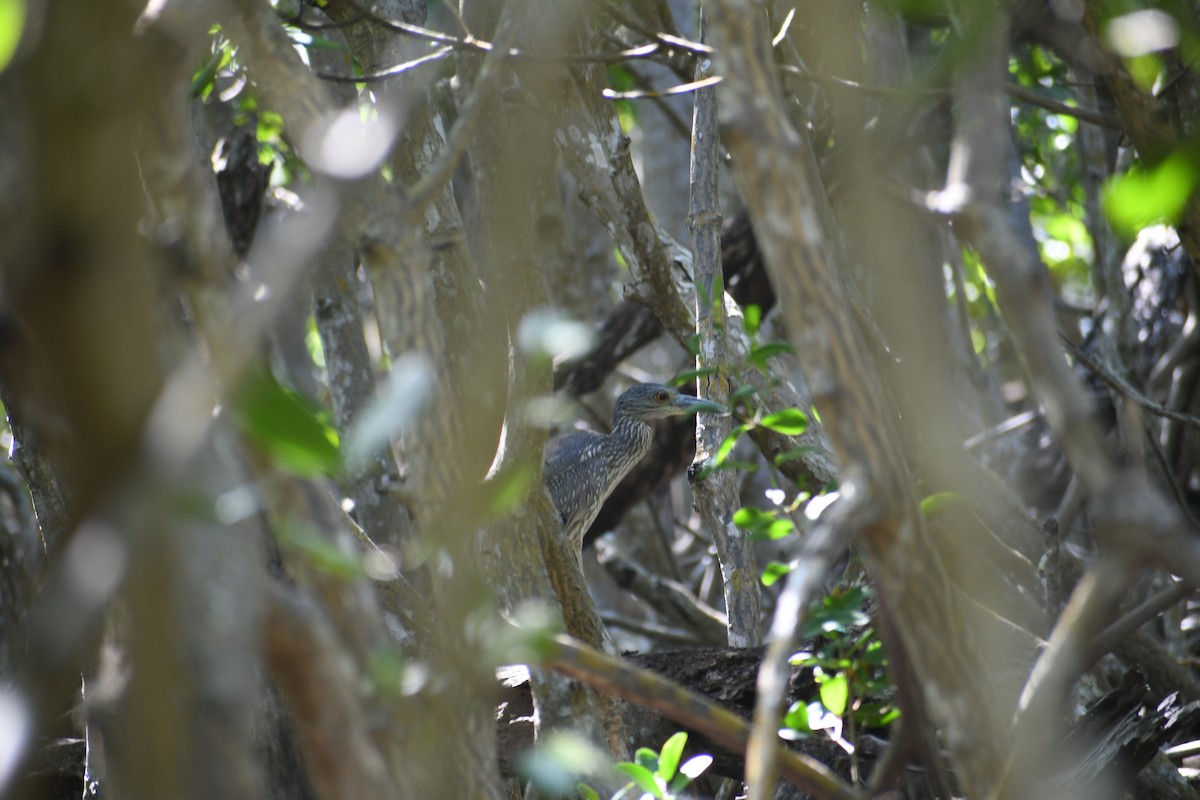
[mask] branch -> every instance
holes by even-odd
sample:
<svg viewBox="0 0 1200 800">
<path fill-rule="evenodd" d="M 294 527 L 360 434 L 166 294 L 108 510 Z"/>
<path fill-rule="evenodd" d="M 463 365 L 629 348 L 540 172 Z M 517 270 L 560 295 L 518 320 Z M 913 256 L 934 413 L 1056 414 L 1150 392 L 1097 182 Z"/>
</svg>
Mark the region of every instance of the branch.
<svg viewBox="0 0 1200 800">
<path fill-rule="evenodd" d="M 823 590 L 823 581 L 853 536 L 870 522 L 871 505 L 852 481 L 842 483 L 843 497 L 827 512 L 829 516 L 807 534 L 803 549 L 778 599 L 769 637 L 769 645 L 759 672 L 752 733 L 748 744 L 746 777 L 752 800 L 771 797 L 778 747 L 772 746 L 778 737 L 776 732 L 782 713 L 782 703 L 788 680 L 788 662 L 809 609 Z"/>
<path fill-rule="evenodd" d="M 598 690 L 617 695 L 631 702 L 654 710 L 703 734 L 719 746 L 738 753 L 745 751 L 749 738 L 749 727 L 740 717 L 660 676 L 576 643 L 568 637 L 559 635 L 542 639 L 536 646 L 543 666 L 588 684 Z M 805 755 L 796 753 L 776 744 L 782 777 L 817 798 L 825 800 L 862 800 L 862 796 L 819 762 Z"/>
<path fill-rule="evenodd" d="M 448 46 L 454 49 L 482 53 L 496 52 L 508 58 L 545 63 L 617 63 L 631 59 L 643 58 L 660 53 L 668 54 L 677 50 L 694 55 L 710 55 L 712 49 L 678 36 L 662 33 L 653 34 L 654 41 L 641 45 L 607 53 L 535 53 L 502 44 L 495 44 L 469 34 L 461 38 L 387 16 L 360 5 L 361 16 L 382 27 L 396 32 Z"/>
<path fill-rule="evenodd" d="M 701 370 L 697 394 L 727 407 L 732 393 L 727 346 L 726 296 L 722 279 L 720 231 L 721 217 L 717 188 L 720 153 L 716 96 L 712 78 L 713 63 L 706 59 L 697 66 L 695 83 L 709 87 L 696 91 L 691 142 L 688 226 L 690 230 L 696 284 L 695 311 L 698 346 L 696 366 Z M 715 544 L 728 618 L 728 636 L 731 646 L 746 647 L 758 645 L 762 641 L 760 583 L 750 536 L 733 525 L 733 514 L 740 505 L 735 474 L 729 470 L 712 471 L 704 478 L 704 466 L 712 462 L 721 444 L 731 431 L 730 415 L 702 411 L 696 418 L 696 455 L 692 473 L 695 505 Z M 705 26 L 705 12 L 701 10 L 701 36 Z"/>
<path fill-rule="evenodd" d="M 749 0 L 719 0 L 710 9 L 719 71 L 723 76 L 720 113 L 723 137 L 777 291 L 787 326 L 814 400 L 842 466 L 870 496 L 877 522 L 866 527 L 858 541 L 878 590 L 884 623 L 882 630 L 906 717 L 919 722 L 927 716 L 940 728 L 967 796 L 986 796 L 999 775 L 1004 727 L 994 686 L 980 679 L 989 669 L 950 585 L 942 561 L 912 497 L 912 483 L 881 377 L 869 353 L 844 276 L 852 270 L 840 261 L 811 142 L 792 126 L 782 98 L 761 8 Z"/>
</svg>

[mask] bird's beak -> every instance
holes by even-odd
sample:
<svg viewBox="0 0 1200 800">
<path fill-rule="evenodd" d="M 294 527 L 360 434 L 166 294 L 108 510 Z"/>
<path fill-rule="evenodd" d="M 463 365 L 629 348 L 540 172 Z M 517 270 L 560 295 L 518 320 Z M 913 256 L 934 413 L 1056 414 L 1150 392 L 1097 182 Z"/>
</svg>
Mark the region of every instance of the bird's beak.
<svg viewBox="0 0 1200 800">
<path fill-rule="evenodd" d="M 710 412 L 719 414 L 723 416 L 731 414 L 729 410 L 720 404 L 692 396 L 679 394 L 675 399 L 675 403 L 679 410 L 679 414 L 688 415 L 701 412 Z"/>
</svg>

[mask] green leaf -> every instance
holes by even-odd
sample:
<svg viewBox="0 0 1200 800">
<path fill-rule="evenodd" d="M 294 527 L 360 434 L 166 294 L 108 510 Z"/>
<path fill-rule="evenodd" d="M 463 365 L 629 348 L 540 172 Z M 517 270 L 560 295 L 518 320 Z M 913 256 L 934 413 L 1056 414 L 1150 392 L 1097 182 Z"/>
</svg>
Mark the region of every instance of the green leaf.
<svg viewBox="0 0 1200 800">
<path fill-rule="evenodd" d="M 943 492 L 931 495 L 921 500 L 920 505 L 920 510 L 925 519 L 931 519 L 964 502 L 961 496 L 953 492 Z"/>
<path fill-rule="evenodd" d="M 771 561 L 765 566 L 761 579 L 764 586 L 770 586 L 777 582 L 780 578 L 788 574 L 792 570 L 790 565 L 775 561 Z"/>
<path fill-rule="evenodd" d="M 261 143 L 278 143 L 282 136 L 284 125 L 282 116 L 278 112 L 264 111 L 258 116 L 256 132 L 257 140 Z"/>
<path fill-rule="evenodd" d="M 217 74 L 222 64 L 224 52 L 219 48 L 192 76 L 189 91 L 192 98 L 207 96 L 213 85 Z M 2 66 L 3 52 L 3 42 L 0 40 L 0 66 Z M 0 16 L 4 5 L 13 0 L 0 0 Z M 3 22 L 0 20 L 0 39 L 3 39 Z"/>
<path fill-rule="evenodd" d="M 720 466 L 728 457 L 740 436 L 744 434 L 748 428 L 746 425 L 739 425 L 730 432 L 720 445 L 713 459 L 713 466 Z"/>
<path fill-rule="evenodd" d="M 729 398 L 729 405 L 732 407 L 736 402 L 742 398 L 754 395 L 758 391 L 755 387 L 749 384 L 743 384 L 733 391 Z"/>
<path fill-rule="evenodd" d="M 676 374 L 668 384 L 672 386 L 679 386 L 690 382 L 698 378 L 717 374 L 718 370 L 714 367 L 708 367 L 704 368 L 685 370 Z"/>
<path fill-rule="evenodd" d="M 786 727 L 793 730 L 806 732 L 810 730 L 808 719 L 807 707 L 807 703 L 803 701 L 792 703 L 785 717 L 783 722 Z"/>
<path fill-rule="evenodd" d="M 1184 153 L 1176 152 L 1151 169 L 1134 168 L 1113 178 L 1102 192 L 1103 208 L 1114 228 L 1122 235 L 1132 239 L 1143 227 L 1159 222 L 1174 223 L 1178 221 L 1197 182 L 1197 165 Z"/>
<path fill-rule="evenodd" d="M 648 770 L 652 773 L 657 773 L 659 770 L 659 756 L 657 752 L 649 748 L 641 747 L 636 750 L 635 755 L 635 762 Z"/>
<path fill-rule="evenodd" d="M 774 457 L 774 463 L 778 466 L 789 461 L 797 460 L 814 451 L 815 448 L 807 446 L 792 448 L 779 454 Z"/>
<path fill-rule="evenodd" d="M 667 780 L 671 780 L 675 776 L 688 736 L 686 732 L 677 732 L 664 743 L 659 756 L 659 762 L 658 773 Z"/>
<path fill-rule="evenodd" d="M 600 800 L 599 794 L 590 786 L 581 782 L 576 785 L 576 791 L 583 800 Z"/>
<path fill-rule="evenodd" d="M 840 717 L 845 713 L 849 695 L 849 685 L 845 672 L 839 672 L 831 678 L 826 678 L 820 685 L 819 690 L 821 702 L 830 712 Z"/>
<path fill-rule="evenodd" d="M 544 796 L 566 796 L 574 789 L 587 796 L 586 792 L 578 788 L 581 775 L 595 774 L 604 768 L 607 761 L 598 749 L 587 740 L 573 733 L 551 731 L 534 749 L 524 753 L 516 763 L 517 774 L 527 779 Z"/>
<path fill-rule="evenodd" d="M 323 37 L 310 35 L 309 40 L 305 46 L 311 49 L 324 50 L 346 51 L 348 48 L 344 43 Z"/>
<path fill-rule="evenodd" d="M 886 703 L 864 703 L 855 716 L 862 726 L 868 728 L 878 728 L 885 727 L 900 716 L 899 709 Z"/>
<path fill-rule="evenodd" d="M 743 310 L 743 329 L 747 336 L 752 337 L 756 334 L 760 327 L 762 319 L 762 310 L 760 306 L 756 304 L 747 305 Z"/>
<path fill-rule="evenodd" d="M 775 518 L 773 515 L 754 507 L 743 507 L 734 513 L 732 520 L 736 526 L 748 531 L 753 531 L 770 524 Z"/>
<path fill-rule="evenodd" d="M 650 794 L 656 798 L 663 798 L 662 790 L 655 780 L 652 772 L 639 764 L 628 762 L 620 762 L 615 765 L 616 770 L 633 780 L 642 791 Z"/>
<path fill-rule="evenodd" d="M 310 477 L 335 472 L 341 460 L 337 434 L 298 395 L 282 386 L 266 373 L 256 373 L 245 379 L 234 399 L 234 417 L 244 432 L 264 449 L 278 466 L 301 476 Z"/>
<path fill-rule="evenodd" d="M 25 24 L 26 10 L 25 0 L 0 0 L 0 72 L 4 71 L 14 56 L 19 46 Z"/>
<path fill-rule="evenodd" d="M 862 658 L 863 662 L 875 666 L 882 666 L 886 664 L 887 660 L 885 652 L 881 641 L 876 640 L 867 645 Z"/>
<path fill-rule="evenodd" d="M 782 410 L 768 415 L 759 422 L 761 426 L 786 435 L 800 435 L 807 429 L 808 421 L 808 416 L 798 409 L 793 408 Z"/>
<path fill-rule="evenodd" d="M 786 342 L 778 341 L 772 341 L 758 345 L 752 346 L 750 352 L 747 357 L 747 361 L 752 364 L 761 366 L 769 359 L 782 353 L 794 353 L 794 348 Z"/>
<path fill-rule="evenodd" d="M 789 519 L 782 518 L 774 520 L 764 528 L 755 531 L 751 534 L 751 538 L 756 541 L 761 540 L 777 540 L 785 537 L 795 530 L 795 524 Z"/>
<path fill-rule="evenodd" d="M 1155 85 L 1164 69 L 1163 60 L 1154 53 L 1146 53 L 1125 59 L 1125 64 L 1130 76 L 1139 87 L 1148 93 L 1152 92 Z"/>
<path fill-rule="evenodd" d="M 854 587 L 848 590 L 840 591 L 836 590 L 816 604 L 802 629 L 802 636 L 811 637 L 821 634 L 844 634 L 850 628 L 867 624 L 869 620 L 868 615 L 861 609 L 867 595 L 862 587 Z"/>
<path fill-rule="evenodd" d="M 532 481 L 532 470 L 527 464 L 519 464 L 500 471 L 492 478 L 484 483 L 484 489 L 486 493 L 486 514 L 491 517 L 498 517 L 508 512 L 524 497 Z"/>
<path fill-rule="evenodd" d="M 362 565 L 356 556 L 342 550 L 322 533 L 303 520 L 293 518 L 287 520 L 277 528 L 276 535 L 282 546 L 294 549 L 303 554 L 315 568 L 334 577 L 349 580 L 356 580 L 364 575 Z"/>
</svg>

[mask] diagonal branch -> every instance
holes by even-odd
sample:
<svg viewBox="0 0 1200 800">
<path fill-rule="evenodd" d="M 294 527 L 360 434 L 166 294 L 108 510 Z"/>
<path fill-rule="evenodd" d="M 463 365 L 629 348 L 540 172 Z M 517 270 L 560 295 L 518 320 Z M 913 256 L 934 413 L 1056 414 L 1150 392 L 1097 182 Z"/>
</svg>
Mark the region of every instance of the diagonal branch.
<svg viewBox="0 0 1200 800">
<path fill-rule="evenodd" d="M 734 752 L 744 752 L 749 738 L 749 727 L 740 717 L 652 672 L 638 668 L 616 658 L 578 644 L 562 635 L 543 638 L 536 646 L 545 667 L 658 712 L 701 733 L 718 745 Z M 782 777 L 821 800 L 859 800 L 862 796 L 823 765 L 810 757 L 786 749 L 776 743 Z"/>
</svg>

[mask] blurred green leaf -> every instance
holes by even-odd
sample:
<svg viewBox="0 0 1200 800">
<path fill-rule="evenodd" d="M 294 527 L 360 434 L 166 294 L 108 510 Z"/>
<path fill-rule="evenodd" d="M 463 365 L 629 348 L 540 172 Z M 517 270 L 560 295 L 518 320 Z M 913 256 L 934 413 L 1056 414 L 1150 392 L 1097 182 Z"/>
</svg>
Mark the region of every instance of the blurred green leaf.
<svg viewBox="0 0 1200 800">
<path fill-rule="evenodd" d="M 517 772 L 545 794 L 559 796 L 567 795 L 579 786 L 578 775 L 593 773 L 601 769 L 604 758 L 597 748 L 585 739 L 573 733 L 558 731 L 553 731 L 531 751 L 523 755 L 518 761 Z"/>
<path fill-rule="evenodd" d="M 722 442 L 713 458 L 714 466 L 720 466 L 728 457 L 740 436 L 746 432 L 748 426 L 740 425 L 730 432 Z"/>
<path fill-rule="evenodd" d="M 206 97 L 213 87 L 216 76 L 221 66 L 224 54 L 222 50 L 218 48 L 192 76 L 189 91 L 191 97 L 195 98 Z M 0 0 L 0 10 L 6 2 L 12 2 L 12 0 Z M 2 22 L 0 24 L 0 39 L 3 35 Z M 4 47 L 2 41 L 0 41 L 0 48 Z M 0 59 L 4 54 L 0 52 Z"/>
<path fill-rule="evenodd" d="M 486 496 L 485 511 L 489 517 L 501 516 L 513 508 L 525 495 L 532 482 L 532 469 L 527 464 L 518 464 L 502 470 L 483 484 Z"/>
<path fill-rule="evenodd" d="M 783 538 L 791 533 L 795 530 L 795 524 L 789 519 L 781 518 L 775 520 L 764 528 L 756 531 L 752 534 L 752 539 L 757 540 L 777 540 Z"/>
<path fill-rule="evenodd" d="M 616 770 L 628 777 L 643 791 L 658 799 L 663 797 L 662 791 L 655 780 L 653 773 L 639 764 L 628 762 L 620 762 L 615 765 Z"/>
<path fill-rule="evenodd" d="M 590 786 L 580 782 L 576 787 L 577 792 L 583 800 L 600 800 L 599 794 Z"/>
<path fill-rule="evenodd" d="M 368 672 L 374 685 L 383 696 L 397 700 L 401 695 L 401 687 L 404 674 L 405 664 L 398 651 L 389 647 L 378 647 L 371 650 L 368 656 Z"/>
<path fill-rule="evenodd" d="M 930 519 L 964 502 L 961 496 L 953 492 L 943 492 L 931 495 L 921 500 L 920 505 L 920 510 L 925 519 Z"/>
<path fill-rule="evenodd" d="M 820 634 L 846 633 L 850 628 L 865 625 L 869 622 L 869 616 L 861 609 L 868 595 L 863 587 L 854 587 L 843 591 L 836 590 L 815 604 L 802 630 L 802 636 L 811 638 Z"/>
<path fill-rule="evenodd" d="M 686 732 L 677 732 L 664 743 L 660 753 L 658 771 L 661 776 L 669 781 L 674 777 L 677 769 L 688 737 Z"/>
<path fill-rule="evenodd" d="M 761 366 L 770 358 L 783 353 L 794 353 L 794 348 L 786 342 L 778 341 L 773 341 L 757 345 L 752 346 L 750 352 L 747 357 L 747 361 L 752 364 Z"/>
<path fill-rule="evenodd" d="M 638 89 L 638 82 L 633 73 L 622 64 L 612 64 L 607 67 L 609 88 L 618 92 L 624 92 Z M 622 132 L 627 134 L 637 125 L 638 117 L 636 106 L 632 101 L 623 99 L 613 101 Z"/>
<path fill-rule="evenodd" d="M 771 561 L 765 567 L 761 579 L 764 586 L 770 586 L 777 582 L 780 578 L 788 574 L 792 570 L 790 565 L 775 561 Z"/>
<path fill-rule="evenodd" d="M 789 461 L 797 460 L 814 451 L 815 448 L 807 446 L 802 446 L 787 450 L 779 454 L 774 457 L 774 463 L 778 466 Z"/>
<path fill-rule="evenodd" d="M 257 121 L 257 138 L 260 143 L 277 144 L 281 139 L 284 127 L 283 118 L 279 113 L 271 111 L 262 111 L 259 115 Z"/>
<path fill-rule="evenodd" d="M 729 405 L 732 406 L 739 400 L 744 397 L 748 397 L 756 393 L 757 389 L 753 385 L 747 384 L 743 384 L 733 391 L 729 398 Z"/>
<path fill-rule="evenodd" d="M 795 731 L 808 732 L 810 729 L 808 720 L 807 703 L 803 701 L 799 701 L 791 704 L 783 720 L 785 726 Z"/>
<path fill-rule="evenodd" d="M 321 419 L 318 413 L 296 394 L 277 383 L 269 374 L 259 372 L 246 377 L 234 398 L 233 413 L 239 427 L 261 447 L 265 450 L 277 466 L 299 475 L 308 477 L 335 472 L 340 462 L 340 451 L 336 432 Z"/>
<path fill-rule="evenodd" d="M 358 557 L 344 551 L 305 520 L 290 518 L 278 527 L 276 535 L 282 546 L 294 549 L 304 555 L 315 568 L 334 577 L 346 580 L 355 580 L 365 575 Z"/>
<path fill-rule="evenodd" d="M 1152 92 L 1156 83 L 1163 72 L 1164 68 L 1162 59 L 1154 53 L 1147 53 L 1123 60 L 1130 76 L 1141 89 L 1148 93 Z"/>
<path fill-rule="evenodd" d="M 1184 153 L 1176 152 L 1151 169 L 1134 168 L 1113 178 L 1103 191 L 1102 200 L 1105 212 L 1116 231 L 1130 239 L 1144 227 L 1157 222 L 1173 223 L 1178 220 L 1197 182 L 1197 165 Z"/>
<path fill-rule="evenodd" d="M 794 523 L 785 517 L 780 517 L 776 512 L 766 512 L 753 507 L 745 507 L 738 510 L 733 516 L 734 524 L 750 533 L 753 539 L 758 540 L 765 539 L 774 540 L 782 538 L 792 532 L 795 528 Z"/>
<path fill-rule="evenodd" d="M 820 683 L 819 690 L 820 699 L 825 708 L 837 716 L 843 716 L 846 710 L 849 694 L 849 685 L 845 672 L 840 672 L 831 677 L 827 677 Z"/>
<path fill-rule="evenodd" d="M 808 417 L 801 410 L 792 408 L 779 411 L 768 415 L 759 421 L 759 425 L 786 435 L 801 435 L 808 427 Z"/>
<path fill-rule="evenodd" d="M 743 309 L 743 329 L 747 336 L 753 337 L 759 330 L 763 316 L 761 307 L 756 304 L 750 304 Z"/>
<path fill-rule="evenodd" d="M 741 508 L 733 514 L 733 521 L 736 526 L 745 530 L 751 531 L 768 524 L 774 520 L 774 516 L 754 507 L 749 506 Z"/>
<path fill-rule="evenodd" d="M 685 370 L 678 373 L 670 380 L 669 385 L 674 386 L 680 386 L 691 382 L 698 378 L 717 374 L 718 369 L 714 367 L 705 367 L 707 368 L 691 369 Z"/>
<path fill-rule="evenodd" d="M 25 0 L 0 0 L 0 72 L 4 71 L 14 56 L 20 43 L 24 27 L 26 14 Z"/>
<path fill-rule="evenodd" d="M 659 756 L 657 752 L 652 749 L 645 747 L 640 747 L 635 752 L 635 762 L 645 768 L 652 773 L 657 773 L 659 770 Z"/>
<path fill-rule="evenodd" d="M 900 710 L 890 704 L 876 703 L 863 704 L 860 709 L 859 720 L 864 727 L 871 728 L 883 728 L 900 717 Z"/>
</svg>

